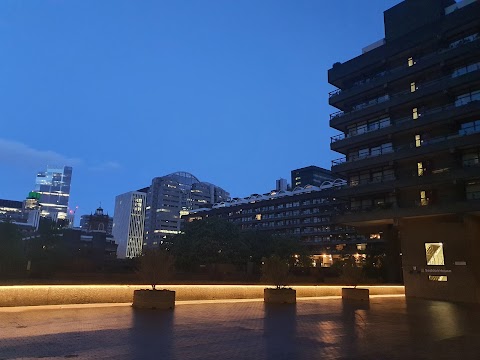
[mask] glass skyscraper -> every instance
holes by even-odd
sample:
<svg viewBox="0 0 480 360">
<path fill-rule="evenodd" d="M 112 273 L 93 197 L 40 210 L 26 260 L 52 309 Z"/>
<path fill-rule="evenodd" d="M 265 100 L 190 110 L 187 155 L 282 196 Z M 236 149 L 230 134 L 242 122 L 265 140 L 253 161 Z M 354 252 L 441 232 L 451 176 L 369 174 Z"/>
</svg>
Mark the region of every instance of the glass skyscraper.
<svg viewBox="0 0 480 360">
<path fill-rule="evenodd" d="M 68 166 L 62 167 L 47 167 L 47 170 L 43 172 L 39 172 L 36 177 L 35 192 L 40 194 L 39 202 L 41 206 L 41 215 L 55 220 L 60 219 L 66 219 L 67 217 L 72 175 L 72 167 Z"/>
<path fill-rule="evenodd" d="M 171 235 L 178 234 L 181 230 L 182 215 L 188 214 L 191 210 L 210 207 L 215 203 L 230 200 L 230 194 L 223 189 L 207 182 L 202 182 L 192 174 L 185 172 L 176 172 L 165 176 L 153 178 L 151 185 L 148 190 L 147 199 L 147 204 L 145 218 L 145 239 L 144 246 L 158 246 Z"/>
</svg>

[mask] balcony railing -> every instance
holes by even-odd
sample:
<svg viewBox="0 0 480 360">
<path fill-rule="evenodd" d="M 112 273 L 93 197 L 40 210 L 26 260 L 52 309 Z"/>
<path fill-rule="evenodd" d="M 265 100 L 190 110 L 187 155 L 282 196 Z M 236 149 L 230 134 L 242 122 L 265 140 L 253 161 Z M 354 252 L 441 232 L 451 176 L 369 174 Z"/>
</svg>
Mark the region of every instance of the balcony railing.
<svg viewBox="0 0 480 360">
<path fill-rule="evenodd" d="M 368 240 L 365 236 L 357 235 L 359 236 L 348 237 L 338 238 L 316 239 L 302 239 L 302 243 L 307 244 L 321 244 L 323 243 L 328 244 L 347 243 L 355 243 L 353 244 L 366 243 L 370 242 L 373 240 Z M 376 241 L 382 241 L 385 239 L 381 238 L 383 239 L 375 240 Z M 310 234 L 304 234 L 307 235 L 312 235 Z M 334 251 L 336 250 L 331 250 Z"/>
<path fill-rule="evenodd" d="M 426 55 L 418 59 L 415 59 L 416 63 L 420 63 L 424 61 L 459 47 L 466 44 L 480 39 L 477 33 L 476 36 L 474 36 L 460 40 L 451 44 L 447 47 Z M 379 78 L 382 78 L 389 75 L 408 68 L 407 64 L 385 71 L 380 72 L 369 78 L 356 82 L 347 90 L 351 90 L 373 81 Z M 329 92 L 329 98 L 333 97 L 342 93 L 344 91 L 340 89 L 337 89 Z"/>
<path fill-rule="evenodd" d="M 480 128 L 478 131 L 472 132 L 465 132 L 459 131 L 459 132 L 443 136 L 425 139 L 425 138 L 419 140 L 419 143 L 415 142 L 411 142 L 406 144 L 399 145 L 395 147 L 391 150 L 390 149 L 384 150 L 380 150 L 375 153 L 371 154 L 361 155 L 355 154 L 348 157 L 343 157 L 338 159 L 332 160 L 332 166 L 336 166 L 344 163 L 376 157 L 383 155 L 415 148 L 422 148 L 427 146 L 444 142 L 453 139 L 471 135 L 480 132 Z"/>
<path fill-rule="evenodd" d="M 329 93 L 329 98 L 336 95 L 341 93 L 343 91 L 340 89 L 336 89 L 330 92 Z"/>
<path fill-rule="evenodd" d="M 466 196 L 467 200 L 480 200 L 480 191 L 476 191 L 472 192 L 468 191 L 470 192 L 466 192 Z"/>
<path fill-rule="evenodd" d="M 379 211 L 398 207 L 398 204 L 395 202 L 383 202 L 385 203 L 374 204 L 367 206 L 360 206 L 362 205 L 354 206 L 347 206 L 346 209 L 345 214 L 350 214 L 356 212 L 364 212 Z"/>
<path fill-rule="evenodd" d="M 331 137 L 331 144 L 344 139 L 357 136 L 372 132 L 377 131 L 383 128 L 389 127 L 393 125 L 400 125 L 404 123 L 413 121 L 412 116 L 401 117 L 403 118 L 394 119 L 387 125 L 373 127 L 369 129 L 361 131 L 352 131 L 347 134 L 341 133 L 337 135 Z M 423 117 L 427 115 L 433 114 L 449 110 L 455 108 L 470 104 L 470 102 L 466 103 L 462 103 L 456 104 L 457 103 L 452 103 L 437 107 L 426 109 L 427 110 L 419 109 L 417 122 Z"/>
<path fill-rule="evenodd" d="M 346 206 L 345 212 L 338 215 L 349 215 L 365 213 L 381 213 L 389 209 L 397 211 L 407 210 L 412 210 L 420 208 L 429 209 L 446 209 L 451 212 L 451 206 L 464 206 L 471 202 L 477 203 L 480 198 L 480 192 L 465 192 L 464 197 L 460 197 L 455 200 L 442 200 L 429 198 L 404 201 L 400 204 L 395 201 L 393 202 L 387 202 L 379 204 L 373 204 L 366 206 Z M 391 214 L 386 216 L 393 216 Z"/>
<path fill-rule="evenodd" d="M 331 137 L 331 143 L 348 138 L 353 137 L 364 134 L 374 132 L 378 130 L 392 126 L 392 122 L 389 122 L 391 123 L 380 125 L 375 125 L 365 130 L 359 131 L 350 131 L 350 132 L 346 134 L 342 133 Z"/>
<path fill-rule="evenodd" d="M 339 111 L 334 113 L 330 115 L 330 120 L 334 118 L 341 117 L 347 114 L 350 114 L 364 109 L 387 101 L 393 99 L 412 93 L 415 93 L 410 90 L 402 90 L 404 91 L 397 92 L 390 95 L 386 94 L 372 100 L 367 103 L 362 103 L 356 106 L 349 112 Z M 453 77 L 451 74 L 422 83 L 418 83 L 416 91 L 430 87 L 439 83 L 445 80 L 456 78 L 467 75 L 480 70 L 479 68 L 478 68 L 470 72 L 457 76 Z"/>
<path fill-rule="evenodd" d="M 334 113 L 330 115 L 330 120 L 337 117 L 341 117 L 347 114 L 350 114 L 373 106 L 387 101 L 391 99 L 391 97 L 387 94 L 386 94 L 377 98 L 370 100 L 367 102 L 356 105 L 351 111 L 347 113 L 343 111 L 339 111 Z"/>
<path fill-rule="evenodd" d="M 393 175 L 384 175 L 386 176 L 374 177 L 371 179 L 367 179 L 351 180 L 349 183 L 349 187 L 354 187 L 363 185 L 376 184 L 396 180 L 396 177 Z"/>
</svg>

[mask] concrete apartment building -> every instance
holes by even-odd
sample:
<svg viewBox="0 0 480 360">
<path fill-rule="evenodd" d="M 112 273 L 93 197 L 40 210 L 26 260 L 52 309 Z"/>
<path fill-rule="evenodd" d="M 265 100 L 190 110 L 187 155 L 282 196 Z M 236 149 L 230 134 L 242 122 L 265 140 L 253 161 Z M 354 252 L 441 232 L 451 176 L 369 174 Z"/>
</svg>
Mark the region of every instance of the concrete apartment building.
<svg viewBox="0 0 480 360">
<path fill-rule="evenodd" d="M 357 231 L 367 234 L 376 234 L 388 242 L 392 253 L 401 261 L 407 296 L 411 296 L 467 302 L 480 302 L 480 262 L 477 258 L 480 248 L 480 1 L 466 0 L 458 3 L 452 0 L 406 0 L 384 12 L 385 38 L 363 49 L 363 54 L 343 63 L 335 63 L 328 73 L 328 81 L 338 89 L 330 93 L 329 103 L 340 111 L 330 115 L 330 126 L 340 132 L 331 139 L 331 149 L 343 155 L 332 162 L 332 170 L 346 178 L 348 186 L 337 191 L 339 196 L 347 200 L 349 210 L 336 218 L 336 222 L 356 227 Z"/>
<path fill-rule="evenodd" d="M 346 253 L 363 257 L 368 246 L 379 245 L 383 248 L 382 240 L 371 236 L 358 235 L 353 227 L 336 223 L 333 219 L 345 207 L 345 202 L 336 196 L 339 189 L 346 185 L 346 181 L 342 179 L 326 180 L 319 186 L 308 185 L 304 187 L 298 187 L 291 191 L 279 189 L 263 194 L 253 194 L 244 198 L 235 198 L 231 200 L 214 204 L 212 208 L 206 208 L 190 211 L 188 215 L 182 217 L 189 222 L 204 219 L 208 217 L 215 217 L 224 219 L 237 225 L 241 231 L 261 231 L 273 234 L 297 238 L 313 257 L 315 266 L 330 266 L 335 260 L 343 258 Z"/>
</svg>

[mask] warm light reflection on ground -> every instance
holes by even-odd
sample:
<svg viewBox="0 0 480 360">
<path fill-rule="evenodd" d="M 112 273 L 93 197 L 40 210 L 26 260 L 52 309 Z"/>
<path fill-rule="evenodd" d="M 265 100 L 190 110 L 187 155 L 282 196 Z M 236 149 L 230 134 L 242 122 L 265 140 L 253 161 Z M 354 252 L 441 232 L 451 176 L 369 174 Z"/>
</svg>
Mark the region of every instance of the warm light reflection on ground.
<svg viewBox="0 0 480 360">
<path fill-rule="evenodd" d="M 131 306 L 131 302 L 125 303 L 104 303 L 82 304 L 47 305 L 29 306 L 0 307 L 0 312 L 17 312 L 21 311 L 45 309 L 45 310 L 52 309 L 85 309 L 92 308 L 115 307 L 120 307 Z M 176 301 L 176 306 L 183 305 L 208 304 L 220 304 L 254 302 L 263 302 L 263 298 L 259 298 L 255 299 L 230 299 L 208 300 L 192 300 Z M 341 299 L 341 296 L 324 296 L 322 297 L 301 297 L 297 298 L 297 302 L 302 301 L 329 300 L 337 300 Z M 369 297 L 373 299 L 378 298 L 402 298 L 406 296 L 402 294 L 398 295 L 394 294 L 392 295 L 372 295 Z"/>
<path fill-rule="evenodd" d="M 0 309 L 0 357 L 7 359 L 62 358 L 99 359 L 103 358 L 114 359 L 205 359 L 216 355 L 230 359 L 389 359 L 477 359 L 480 352 L 480 310 L 476 307 L 437 301 L 406 299 L 402 296 L 374 296 L 367 302 L 342 302 L 339 297 L 331 296 L 327 298 L 300 298 L 296 305 L 268 305 L 257 299 L 240 299 L 205 301 L 180 301 L 174 311 L 137 311 L 128 304 L 63 305 Z"/>
</svg>

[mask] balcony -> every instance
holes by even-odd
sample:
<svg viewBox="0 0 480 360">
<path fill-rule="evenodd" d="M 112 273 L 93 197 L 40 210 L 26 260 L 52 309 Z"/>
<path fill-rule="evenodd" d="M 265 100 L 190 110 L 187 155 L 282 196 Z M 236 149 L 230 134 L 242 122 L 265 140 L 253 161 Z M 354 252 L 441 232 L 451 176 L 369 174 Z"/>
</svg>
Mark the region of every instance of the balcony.
<svg viewBox="0 0 480 360">
<path fill-rule="evenodd" d="M 395 175 L 379 177 L 369 180 L 361 180 L 355 183 L 351 183 L 349 187 L 338 190 L 337 195 L 339 198 L 345 197 L 376 194 L 380 192 L 390 192 L 397 188 L 420 187 L 443 183 L 450 183 L 458 179 L 471 179 L 480 178 L 480 167 L 478 158 L 473 160 L 464 161 L 461 163 L 452 163 L 431 169 L 425 169 L 421 175 L 418 175 L 418 170 L 413 170 L 409 172 L 397 172 Z"/>
<path fill-rule="evenodd" d="M 356 236 L 351 236 L 343 238 L 331 238 L 327 240 L 320 239 L 314 240 L 316 239 L 301 239 L 302 243 L 306 245 L 330 245 L 328 246 L 343 244 L 358 244 L 363 243 L 382 242 L 386 239 L 377 239 L 373 240 L 367 239 L 364 236 L 358 235 Z M 329 250 L 333 253 L 336 253 L 336 250 L 333 249 Z"/>
<path fill-rule="evenodd" d="M 329 104 L 335 106 L 348 99 L 368 92 L 385 83 L 389 83 L 405 77 L 407 70 L 409 75 L 424 71 L 430 67 L 453 60 L 479 48 L 480 44 L 480 36 L 475 34 L 471 36 L 452 43 L 448 46 L 426 55 L 420 58 L 416 58 L 414 67 L 406 64 L 387 70 L 381 71 L 370 77 L 356 82 L 345 90 L 337 89 L 329 92 Z"/>
<path fill-rule="evenodd" d="M 379 130 L 392 126 L 392 122 L 390 122 L 390 123 L 382 125 L 378 124 L 379 125 L 375 124 L 375 125 L 370 127 L 370 126 L 366 129 L 361 131 L 357 130 L 351 131 L 347 134 L 342 133 L 331 137 L 331 144 L 344 139 L 354 137 L 365 134 L 378 131 Z"/>
<path fill-rule="evenodd" d="M 351 170 L 355 168 L 372 166 L 378 162 L 386 162 L 412 156 L 418 156 L 430 153 L 463 146 L 474 145 L 480 143 L 480 131 L 476 129 L 468 131 L 460 131 L 450 134 L 433 138 L 419 140 L 419 142 L 412 142 L 396 146 L 392 148 L 378 150 L 374 153 L 362 155 L 358 154 L 343 157 L 338 159 L 332 160 L 332 169 L 336 166 L 335 171 L 344 171 Z M 346 166 L 351 164 L 354 166 Z"/>
<path fill-rule="evenodd" d="M 334 119 L 335 118 L 344 116 L 344 115 L 353 113 L 385 102 L 391 99 L 388 93 L 377 98 L 375 98 L 367 102 L 361 103 L 357 105 L 354 106 L 350 112 L 338 111 L 332 114 L 330 114 L 330 120 Z"/>
<path fill-rule="evenodd" d="M 370 193 L 377 193 L 381 190 L 389 191 L 393 189 L 396 185 L 398 177 L 394 175 L 386 175 L 384 176 L 380 176 L 365 180 L 352 181 L 348 187 L 341 189 L 337 191 L 337 196 L 341 198 L 350 196 L 354 195 Z"/>
<path fill-rule="evenodd" d="M 359 121 L 361 118 L 370 116 L 375 113 L 391 107 L 402 105 L 402 104 L 420 99 L 424 102 L 426 97 L 448 90 L 452 90 L 460 86 L 467 84 L 471 86 L 476 82 L 480 82 L 480 69 L 458 76 L 451 74 L 426 82 L 417 84 L 417 88 L 412 92 L 410 89 L 397 92 L 390 95 L 386 94 L 361 104 L 357 105 L 348 112 L 340 111 L 330 114 L 330 126 L 337 128 L 351 122 L 354 115 Z"/>
<path fill-rule="evenodd" d="M 480 211 L 480 200 L 475 198 L 470 199 L 460 199 L 457 201 L 451 201 L 431 203 L 427 202 L 413 201 L 400 207 L 397 203 L 382 204 L 382 206 L 376 206 L 365 208 L 351 208 L 344 213 L 336 216 L 334 220 L 336 223 L 354 226 L 359 226 L 362 224 L 374 223 L 378 225 L 383 224 L 393 224 L 396 219 L 407 217 L 422 216 L 428 216 L 454 214 L 463 213 L 471 213 Z"/>
</svg>

